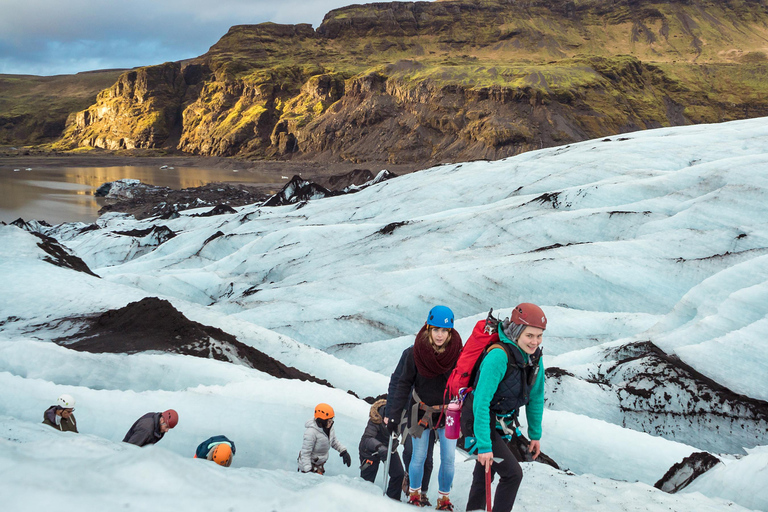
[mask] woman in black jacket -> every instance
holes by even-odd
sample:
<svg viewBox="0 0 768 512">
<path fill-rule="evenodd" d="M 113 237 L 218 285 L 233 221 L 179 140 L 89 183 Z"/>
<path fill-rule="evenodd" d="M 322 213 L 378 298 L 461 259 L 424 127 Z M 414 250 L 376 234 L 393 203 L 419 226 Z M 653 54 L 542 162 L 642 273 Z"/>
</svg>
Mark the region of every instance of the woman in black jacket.
<svg viewBox="0 0 768 512">
<path fill-rule="evenodd" d="M 453 480 L 456 440 L 446 439 L 443 421 L 443 411 L 450 399 L 445 392 L 447 380 L 457 361 L 462 348 L 462 339 L 454 328 L 454 316 L 451 310 L 444 306 L 435 306 L 430 311 L 426 322 L 416 337 L 413 347 L 407 350 L 403 371 L 388 409 L 390 416 L 387 420 L 387 428 L 391 434 L 397 431 L 403 411 L 407 405 L 408 432 L 413 438 L 413 455 L 408 469 L 409 479 L 409 504 L 421 506 L 421 488 L 424 464 L 427 454 L 430 436 L 423 433 L 428 430 L 435 430 L 440 443 L 441 462 L 438 474 L 438 489 L 437 510 L 453 510 L 449 495 Z"/>
</svg>

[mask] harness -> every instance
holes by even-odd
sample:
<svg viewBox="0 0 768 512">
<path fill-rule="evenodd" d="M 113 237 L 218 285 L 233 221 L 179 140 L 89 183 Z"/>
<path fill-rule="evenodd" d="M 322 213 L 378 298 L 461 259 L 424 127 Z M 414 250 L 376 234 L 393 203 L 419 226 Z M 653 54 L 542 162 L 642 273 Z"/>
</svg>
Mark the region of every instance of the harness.
<svg viewBox="0 0 768 512">
<path fill-rule="evenodd" d="M 418 421 L 408 428 L 409 434 L 419 439 L 423 432 L 428 429 L 434 430 L 437 429 L 442 421 L 442 414 L 447 405 L 431 406 L 424 403 L 414 389 L 411 394 L 414 400 L 414 404 L 411 408 L 411 419 L 418 418 L 419 411 L 425 412 Z M 438 414 L 438 422 L 434 421 L 434 414 Z"/>
<path fill-rule="evenodd" d="M 521 433 L 519 429 L 520 425 L 518 418 L 519 409 L 516 409 L 510 413 L 503 415 L 495 415 L 497 423 L 496 429 L 504 434 L 500 437 L 506 441 L 510 441 L 512 439 L 521 435 Z M 507 425 L 507 421 L 509 421 L 511 425 Z"/>
</svg>

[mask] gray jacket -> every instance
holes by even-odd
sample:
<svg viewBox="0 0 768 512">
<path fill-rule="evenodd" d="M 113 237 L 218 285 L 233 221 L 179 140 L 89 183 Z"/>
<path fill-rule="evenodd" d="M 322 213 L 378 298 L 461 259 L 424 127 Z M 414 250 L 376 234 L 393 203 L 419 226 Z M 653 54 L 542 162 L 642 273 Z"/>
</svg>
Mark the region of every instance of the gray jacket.
<svg viewBox="0 0 768 512">
<path fill-rule="evenodd" d="M 134 423 L 125 436 L 122 441 L 142 447 L 150 444 L 154 444 L 163 438 L 164 434 L 160 432 L 160 428 L 159 421 L 162 413 L 158 412 L 153 413 L 151 412 L 142 416 Z"/>
<path fill-rule="evenodd" d="M 338 440 L 335 434 L 334 426 L 331 426 L 329 436 L 319 427 L 314 419 L 309 421 L 305 425 L 306 429 L 303 439 L 302 447 L 298 457 L 298 462 L 299 470 L 306 472 L 312 471 L 313 466 L 321 466 L 328 460 L 329 448 L 332 447 L 340 453 L 347 450 Z"/>
</svg>

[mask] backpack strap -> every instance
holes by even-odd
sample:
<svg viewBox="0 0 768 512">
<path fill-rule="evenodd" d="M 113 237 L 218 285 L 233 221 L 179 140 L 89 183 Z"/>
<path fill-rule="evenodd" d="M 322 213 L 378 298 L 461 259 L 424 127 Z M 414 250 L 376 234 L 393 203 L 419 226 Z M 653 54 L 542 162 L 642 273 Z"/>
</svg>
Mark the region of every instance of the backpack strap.
<svg viewBox="0 0 768 512">
<path fill-rule="evenodd" d="M 500 342 L 491 345 L 487 347 L 486 352 L 486 356 L 491 350 L 500 348 L 507 352 L 506 348 L 504 347 L 504 343 Z M 508 352 L 507 355 L 509 356 Z"/>
<path fill-rule="evenodd" d="M 472 371 L 476 372 L 473 376 L 472 383 L 479 378 L 480 368 L 482 362 L 485 358 L 492 350 L 497 349 L 502 349 L 507 356 L 508 361 L 506 370 L 504 378 L 506 378 L 510 370 L 510 366 L 514 364 L 514 359 L 511 355 L 505 343 L 501 342 L 490 344 L 486 349 L 478 360 L 476 367 L 476 369 Z"/>
</svg>

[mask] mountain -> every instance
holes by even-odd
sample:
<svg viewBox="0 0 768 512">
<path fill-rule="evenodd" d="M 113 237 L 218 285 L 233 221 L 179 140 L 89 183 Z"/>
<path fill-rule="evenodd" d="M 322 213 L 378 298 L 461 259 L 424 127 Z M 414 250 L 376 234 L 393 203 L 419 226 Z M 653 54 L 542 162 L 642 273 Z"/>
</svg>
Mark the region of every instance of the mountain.
<svg viewBox="0 0 768 512">
<path fill-rule="evenodd" d="M 534 149 L 648 128 L 715 122 L 768 115 L 768 6 L 765 1 L 668 0 L 664 1 L 612 0 L 570 1 L 449 0 L 436 2 L 380 3 L 353 5 L 328 12 L 320 26 L 266 24 L 235 26 L 203 56 L 187 61 L 140 68 L 123 73 L 115 84 L 100 93 L 94 105 L 71 116 L 58 148 L 93 147 L 120 149 L 170 147 L 194 154 L 266 158 L 299 158 L 324 161 L 415 163 L 497 159 Z"/>
<path fill-rule="evenodd" d="M 74 74 L 45 77 L 26 75 L 0 75 L 0 145 L 17 145 L 49 143 L 60 138 L 70 114 L 88 107 L 94 103 L 99 92 L 114 83 L 125 70 L 104 70 Z"/>
<path fill-rule="evenodd" d="M 226 510 L 257 496 L 257 510 L 304 510 L 321 501 L 332 512 L 355 507 L 400 510 L 333 455 L 325 477 L 297 474 L 295 462 L 305 423 L 317 402 L 331 403 L 337 412 L 336 432 L 353 455 L 368 418 L 369 398 L 384 394 L 392 371 L 435 303 L 451 306 L 463 337 L 491 309 L 505 317 L 517 302 L 540 303 L 549 318 L 543 346 L 547 380 L 542 447 L 563 469 L 527 463 L 518 507 L 525 510 L 665 511 L 768 510 L 768 390 L 764 384 L 768 363 L 768 178 L 768 117 L 727 123 L 650 130 L 530 152 L 498 161 L 443 165 L 372 184 L 360 192 L 269 207 L 254 203 L 217 216 L 197 216 L 211 207 L 183 211 L 175 218 L 136 219 L 127 214 L 107 213 L 94 225 L 23 223 L 0 228 L 0 430 L 0 467 L 14 468 L 0 482 L 0 490 L 14 509 L 46 502 L 64 487 L 77 510 L 103 509 L 105 502 L 141 509 L 148 503 L 175 503 L 191 510 Z M 138 451 L 119 442 L 139 414 L 170 407 L 178 409 L 181 423 L 157 447 Z M 81 436 L 60 435 L 40 423 L 42 411 L 63 391 L 76 397 Z M 198 442 L 221 432 L 237 442 L 239 452 L 232 468 L 220 468 L 190 459 Z M 285 378 L 247 361 L 247 346 L 313 379 Z M 473 465 L 458 461 L 452 499 L 460 511 L 465 507 Z M 226 500 L 212 501 L 209 489 L 227 483 L 234 488 Z M 176 234 L 141 246 L 150 232 Z M 67 348 L 67 341 L 87 344 L 87 352 Z"/>
</svg>

